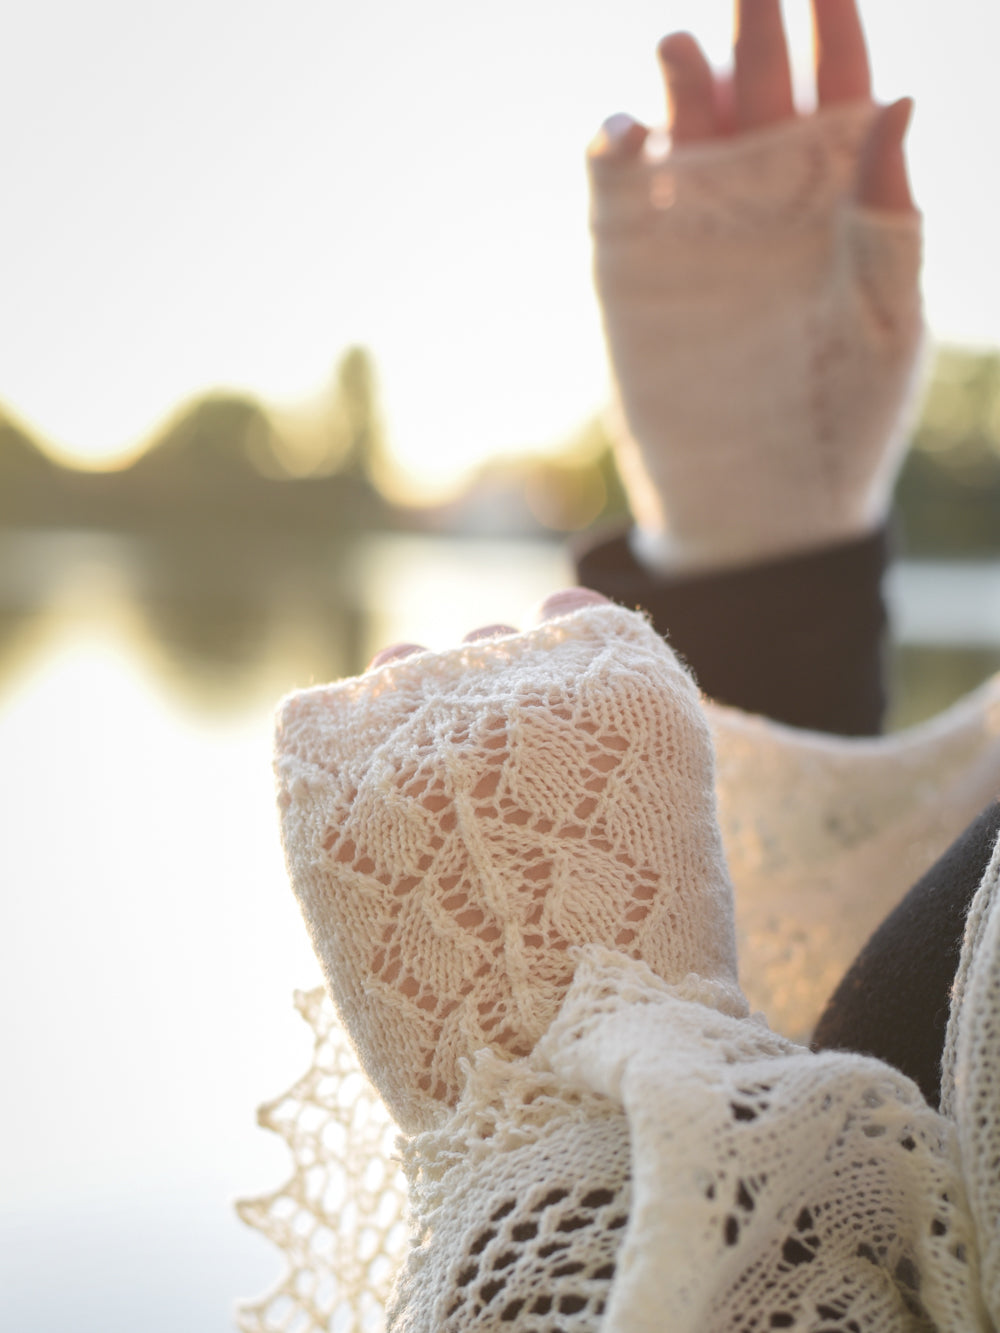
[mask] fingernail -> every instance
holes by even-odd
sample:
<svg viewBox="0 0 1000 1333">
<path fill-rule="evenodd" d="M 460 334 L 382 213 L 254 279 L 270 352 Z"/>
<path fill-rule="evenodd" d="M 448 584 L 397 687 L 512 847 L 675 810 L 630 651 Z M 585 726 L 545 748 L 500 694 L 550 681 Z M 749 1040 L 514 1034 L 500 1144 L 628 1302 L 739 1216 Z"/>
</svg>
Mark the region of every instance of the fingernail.
<svg viewBox="0 0 1000 1333">
<path fill-rule="evenodd" d="M 556 618 L 586 607 L 611 604 L 608 599 L 598 592 L 585 588 L 571 588 L 561 590 L 545 598 L 538 608 L 537 619 L 542 620 Z"/>
<path fill-rule="evenodd" d="M 375 669 L 392 661 L 427 651 L 423 645 L 408 643 L 397 643 L 384 648 L 374 655 L 366 667 L 366 671 Z"/>
<path fill-rule="evenodd" d="M 497 623 L 480 627 L 466 634 L 463 639 L 463 643 L 472 643 L 479 640 L 515 634 L 519 631 L 514 627 L 501 623 Z"/>
<path fill-rule="evenodd" d="M 637 123 L 633 118 L 626 113 L 615 113 L 604 121 L 601 128 L 610 143 L 617 145 L 625 141 L 629 136 L 632 129 Z"/>
</svg>

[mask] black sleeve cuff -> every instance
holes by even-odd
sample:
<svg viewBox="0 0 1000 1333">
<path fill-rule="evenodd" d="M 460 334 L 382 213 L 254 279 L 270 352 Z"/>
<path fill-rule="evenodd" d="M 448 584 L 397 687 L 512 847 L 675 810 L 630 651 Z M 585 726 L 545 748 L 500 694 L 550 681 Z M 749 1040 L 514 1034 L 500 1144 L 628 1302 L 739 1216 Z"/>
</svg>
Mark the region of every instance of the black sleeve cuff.
<svg viewBox="0 0 1000 1333">
<path fill-rule="evenodd" d="M 605 536 L 575 554 L 579 582 L 623 605 L 645 609 L 656 627 L 692 668 L 703 691 L 711 698 L 795 726 L 846 735 L 871 735 L 880 732 L 884 714 L 883 645 L 887 622 L 881 589 L 889 548 L 884 530 L 858 540 L 753 565 L 673 577 L 656 575 L 634 559 L 625 532 Z"/>
</svg>

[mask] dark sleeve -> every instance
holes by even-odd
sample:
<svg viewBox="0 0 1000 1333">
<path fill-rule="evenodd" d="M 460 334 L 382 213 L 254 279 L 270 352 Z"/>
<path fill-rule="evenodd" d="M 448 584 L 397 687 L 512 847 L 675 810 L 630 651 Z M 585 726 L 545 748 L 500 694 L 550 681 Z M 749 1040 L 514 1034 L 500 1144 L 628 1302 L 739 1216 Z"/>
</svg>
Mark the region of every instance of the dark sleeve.
<svg viewBox="0 0 1000 1333">
<path fill-rule="evenodd" d="M 881 531 L 869 537 L 793 557 L 733 569 L 673 578 L 652 574 L 632 556 L 626 533 L 608 536 L 575 553 L 579 582 L 628 607 L 641 607 L 693 671 L 702 690 L 713 699 L 796 726 L 845 735 L 871 735 L 880 732 L 884 714 L 883 652 L 886 618 L 881 586 L 887 560 L 887 538 Z"/>
<path fill-rule="evenodd" d="M 914 1079 L 932 1107 L 939 1104 L 941 1067 L 952 985 L 957 970 L 968 909 L 989 863 L 1000 828 L 1000 803 L 995 803 L 979 816 L 909 892 L 871 937 L 832 996 L 815 1030 L 813 1048 L 848 1050 L 881 1058 Z"/>
</svg>

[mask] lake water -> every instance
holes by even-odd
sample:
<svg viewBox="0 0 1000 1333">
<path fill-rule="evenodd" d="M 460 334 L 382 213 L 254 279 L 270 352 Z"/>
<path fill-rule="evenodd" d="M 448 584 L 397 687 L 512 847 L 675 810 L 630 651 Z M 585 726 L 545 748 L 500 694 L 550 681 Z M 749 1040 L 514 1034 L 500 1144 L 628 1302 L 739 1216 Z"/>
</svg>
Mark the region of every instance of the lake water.
<svg viewBox="0 0 1000 1333">
<path fill-rule="evenodd" d="M 276 1186 L 288 1169 L 283 1145 L 254 1124 L 255 1106 L 287 1086 L 308 1063 L 309 1035 L 290 1005 L 292 990 L 315 983 L 318 975 L 280 862 L 269 762 L 273 702 L 289 689 L 356 670 L 385 642 L 402 638 L 441 647 L 483 620 L 521 621 L 526 607 L 571 579 L 565 554 L 555 545 L 378 537 L 324 551 L 261 547 L 236 553 L 198 544 L 167 550 L 136 541 L 61 534 L 0 538 L 0 748 L 3 1032 L 4 1052 L 0 1326 L 24 1333 L 220 1333 L 233 1327 L 233 1301 L 257 1293 L 277 1276 L 279 1261 L 267 1243 L 235 1220 L 232 1199 Z M 902 641 L 896 659 L 901 721 L 931 713 L 1000 665 L 1000 568 L 904 565 L 891 584 Z"/>
</svg>

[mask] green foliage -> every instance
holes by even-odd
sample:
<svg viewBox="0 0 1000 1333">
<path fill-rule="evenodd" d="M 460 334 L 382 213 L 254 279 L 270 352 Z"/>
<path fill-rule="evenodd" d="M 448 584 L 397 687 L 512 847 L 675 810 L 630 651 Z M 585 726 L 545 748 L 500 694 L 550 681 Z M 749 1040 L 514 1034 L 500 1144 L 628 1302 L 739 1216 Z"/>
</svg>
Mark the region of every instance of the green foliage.
<svg viewBox="0 0 1000 1333">
<path fill-rule="evenodd" d="M 1000 553 L 1000 353 L 944 347 L 937 355 L 913 443 L 900 478 L 896 498 L 905 550 L 910 555 L 962 556 L 988 556 Z"/>
<path fill-rule="evenodd" d="M 334 452 L 340 458 L 339 470 L 371 482 L 377 482 L 386 459 L 386 442 L 378 399 L 377 378 L 373 359 L 367 348 L 355 346 L 348 349 L 341 359 L 336 372 L 331 426 Z"/>
<path fill-rule="evenodd" d="M 611 439 L 602 416 L 593 418 L 568 439 L 563 449 L 553 458 L 525 461 L 525 500 L 532 516 L 544 527 L 552 531 L 565 533 L 628 519 L 628 504 L 615 461 Z"/>
<path fill-rule="evenodd" d="M 0 410 L 0 489 L 49 478 L 54 466 L 45 453 L 40 450 L 28 432 Z"/>
<path fill-rule="evenodd" d="M 182 410 L 132 466 L 138 474 L 153 471 L 175 477 L 182 473 L 202 481 L 219 479 L 230 481 L 254 469 L 256 457 L 272 449 L 273 427 L 264 408 L 249 398 L 219 394 L 201 398 Z"/>
</svg>

